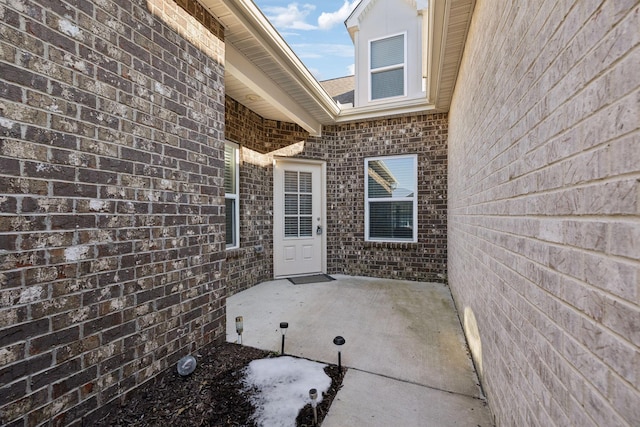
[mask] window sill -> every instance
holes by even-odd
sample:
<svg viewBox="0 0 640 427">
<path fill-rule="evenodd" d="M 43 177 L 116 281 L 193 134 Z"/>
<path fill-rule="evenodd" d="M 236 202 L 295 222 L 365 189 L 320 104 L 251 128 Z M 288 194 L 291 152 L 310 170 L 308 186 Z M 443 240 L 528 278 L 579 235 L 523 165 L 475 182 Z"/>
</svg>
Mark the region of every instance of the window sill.
<svg viewBox="0 0 640 427">
<path fill-rule="evenodd" d="M 413 250 L 417 248 L 420 242 L 396 241 L 364 241 L 364 248 L 375 248 L 396 249 L 400 249 Z"/>
</svg>

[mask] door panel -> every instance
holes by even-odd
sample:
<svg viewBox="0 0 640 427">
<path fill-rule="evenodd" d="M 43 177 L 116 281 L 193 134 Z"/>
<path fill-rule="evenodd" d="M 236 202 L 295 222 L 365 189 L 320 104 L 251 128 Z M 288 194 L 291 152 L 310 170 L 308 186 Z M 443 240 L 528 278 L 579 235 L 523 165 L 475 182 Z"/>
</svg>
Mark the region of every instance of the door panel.
<svg viewBox="0 0 640 427">
<path fill-rule="evenodd" d="M 277 161 L 274 171 L 274 277 L 283 277 L 322 272 L 324 261 L 323 212 L 323 168 L 321 164 L 299 163 L 288 161 Z"/>
</svg>

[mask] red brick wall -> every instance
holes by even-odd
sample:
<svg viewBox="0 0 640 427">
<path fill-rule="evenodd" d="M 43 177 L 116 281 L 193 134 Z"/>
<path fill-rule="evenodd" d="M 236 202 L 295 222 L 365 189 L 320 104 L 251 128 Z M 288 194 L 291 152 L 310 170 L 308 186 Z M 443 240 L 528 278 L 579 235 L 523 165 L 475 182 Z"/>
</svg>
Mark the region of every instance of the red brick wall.
<svg viewBox="0 0 640 427">
<path fill-rule="evenodd" d="M 35 425 L 51 419 L 60 424 L 79 423 L 84 415 L 87 426 L 121 395 L 169 366 L 191 350 L 223 337 L 225 324 L 224 241 L 224 219 L 222 187 L 224 108 L 222 91 L 224 47 L 221 27 L 196 1 L 181 1 L 199 20 L 170 0 L 98 1 L 17 1 L 0 5 L 0 252 L 0 425 Z"/>
</svg>

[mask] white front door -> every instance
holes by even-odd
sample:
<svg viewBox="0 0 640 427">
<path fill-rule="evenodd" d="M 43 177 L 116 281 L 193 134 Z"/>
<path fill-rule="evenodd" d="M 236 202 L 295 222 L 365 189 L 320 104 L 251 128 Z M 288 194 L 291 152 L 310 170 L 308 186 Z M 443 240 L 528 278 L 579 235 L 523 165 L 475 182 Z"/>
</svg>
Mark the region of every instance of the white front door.
<svg viewBox="0 0 640 427">
<path fill-rule="evenodd" d="M 324 251 L 325 239 L 323 202 L 324 198 L 324 165 L 320 163 L 286 160 L 277 160 L 274 169 L 274 277 L 284 277 L 324 272 Z"/>
</svg>

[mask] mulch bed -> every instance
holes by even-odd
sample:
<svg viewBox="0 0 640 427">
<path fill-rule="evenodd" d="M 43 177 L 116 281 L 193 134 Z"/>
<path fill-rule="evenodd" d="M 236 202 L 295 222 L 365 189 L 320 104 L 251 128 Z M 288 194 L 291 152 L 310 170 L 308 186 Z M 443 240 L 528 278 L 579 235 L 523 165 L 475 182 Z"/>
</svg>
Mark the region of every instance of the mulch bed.
<svg viewBox="0 0 640 427">
<path fill-rule="evenodd" d="M 252 360 L 278 356 L 270 352 L 227 342 L 202 348 L 197 357 L 198 367 L 189 377 L 181 377 L 174 366 L 159 374 L 156 379 L 135 390 L 124 398 L 121 405 L 102 419 L 96 426 L 169 426 L 173 427 L 186 426 L 257 426 L 251 418 L 255 409 L 249 400 L 250 395 L 243 391 L 242 378 L 242 371 Z M 344 371 L 340 374 L 336 365 L 329 365 L 324 370 L 332 380 L 332 384 L 317 408 L 319 424 L 324 419 L 335 396 L 342 385 Z M 313 426 L 313 410 L 309 404 L 299 414 L 296 422 L 299 427 Z"/>
</svg>

